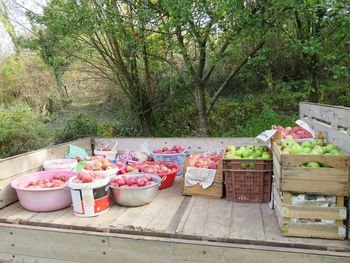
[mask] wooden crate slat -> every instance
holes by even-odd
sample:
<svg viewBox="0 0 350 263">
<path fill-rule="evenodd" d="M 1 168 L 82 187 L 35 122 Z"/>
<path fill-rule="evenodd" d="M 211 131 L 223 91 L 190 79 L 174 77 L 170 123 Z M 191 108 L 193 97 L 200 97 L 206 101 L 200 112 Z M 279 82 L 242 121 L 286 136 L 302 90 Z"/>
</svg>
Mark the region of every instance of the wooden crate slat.
<svg viewBox="0 0 350 263">
<path fill-rule="evenodd" d="M 306 193 L 324 195 L 348 195 L 348 188 L 347 183 L 341 182 L 324 181 L 306 180 L 298 180 L 282 178 L 281 191 L 288 191 L 298 193 Z"/>
<path fill-rule="evenodd" d="M 309 167 L 289 167 L 287 168 L 283 168 L 282 170 L 283 174 L 286 179 L 305 180 L 325 181 L 329 181 L 330 177 L 332 177 L 333 181 L 338 182 L 348 182 L 348 177 L 343 175 L 347 173 L 346 169 L 324 168 L 323 167 L 321 171 L 325 173 L 320 174 L 319 169 L 317 169 Z"/>
<path fill-rule="evenodd" d="M 287 218 L 297 218 L 314 219 L 318 219 L 320 218 L 328 220 L 341 220 L 339 221 L 345 220 L 347 215 L 345 206 L 341 208 L 339 207 L 326 207 L 328 208 L 320 207 L 307 207 L 301 206 L 287 205 L 283 205 L 282 216 L 286 217 Z"/>
<path fill-rule="evenodd" d="M 346 227 L 343 225 L 335 225 L 315 224 L 293 223 L 288 222 L 290 223 L 285 223 L 282 229 L 282 233 L 287 236 L 307 237 L 316 238 L 323 238 L 340 239 L 344 239 L 346 236 Z"/>
<path fill-rule="evenodd" d="M 317 162 L 329 165 L 333 168 L 337 168 L 346 170 L 348 168 L 349 156 L 347 155 L 341 156 L 319 155 L 306 155 L 300 154 L 302 155 L 286 154 L 282 154 L 282 163 L 283 168 L 300 166 L 308 162 Z"/>
</svg>

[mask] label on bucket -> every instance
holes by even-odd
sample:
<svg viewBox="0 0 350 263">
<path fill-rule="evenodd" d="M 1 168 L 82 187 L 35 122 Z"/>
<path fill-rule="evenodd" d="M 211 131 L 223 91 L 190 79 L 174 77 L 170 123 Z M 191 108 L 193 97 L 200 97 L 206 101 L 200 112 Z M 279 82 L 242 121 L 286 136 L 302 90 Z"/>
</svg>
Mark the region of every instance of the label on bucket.
<svg viewBox="0 0 350 263">
<path fill-rule="evenodd" d="M 93 190 L 94 200 L 95 198 L 94 211 L 96 213 L 98 213 L 105 210 L 109 207 L 109 187 L 108 185 L 106 186 L 94 189 Z"/>
<path fill-rule="evenodd" d="M 75 213 L 83 214 L 84 213 L 84 209 L 83 205 L 82 200 L 81 190 L 77 190 L 71 189 L 71 192 L 73 204 L 73 209 Z"/>
<path fill-rule="evenodd" d="M 109 186 L 108 185 L 93 189 L 80 189 L 76 190 L 71 188 L 73 207 L 75 214 L 83 216 L 93 216 L 97 215 L 101 213 L 109 208 Z"/>
</svg>

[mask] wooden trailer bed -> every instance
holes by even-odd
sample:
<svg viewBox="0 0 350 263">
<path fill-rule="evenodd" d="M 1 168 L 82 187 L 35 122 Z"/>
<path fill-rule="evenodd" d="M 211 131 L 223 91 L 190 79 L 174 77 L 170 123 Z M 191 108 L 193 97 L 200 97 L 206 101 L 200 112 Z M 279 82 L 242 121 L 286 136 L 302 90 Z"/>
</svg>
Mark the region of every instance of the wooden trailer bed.
<svg viewBox="0 0 350 263">
<path fill-rule="evenodd" d="M 71 207 L 63 210 L 47 213 L 37 213 L 24 210 L 18 202 L 15 194 L 8 184 L 19 175 L 39 170 L 44 160 L 63 157 L 67 150 L 68 143 L 1 160 L 0 161 L 0 262 L 51 262 L 56 263 L 79 262 L 194 262 L 264 262 L 268 263 L 283 262 L 350 262 L 350 240 L 328 240 L 301 238 L 290 238 L 282 236 L 273 210 L 266 204 L 239 204 L 226 201 L 201 197 L 186 197 L 181 194 L 181 177 L 177 177 L 172 187 L 161 191 L 153 202 L 146 206 L 135 208 L 124 208 L 113 204 L 108 212 L 95 218 L 81 218 L 74 215 Z M 118 138 L 120 149 L 138 149 L 142 144 L 154 147 L 177 144 L 189 146 L 190 150 L 219 150 L 230 144 L 239 145 L 255 144 L 254 138 Z M 84 148 L 90 153 L 94 147 L 106 144 L 108 140 L 86 138 L 71 143 Z M 305 112 L 305 104 L 300 107 Z"/>
<path fill-rule="evenodd" d="M 181 193 L 181 178 L 177 177 L 173 187 L 161 191 L 153 202 L 146 206 L 135 208 L 125 208 L 113 204 L 108 212 L 95 218 L 81 218 L 74 215 L 71 207 L 60 211 L 45 213 L 36 213 L 25 210 L 16 202 L 0 210 L 0 257 L 17 259 L 23 256 L 37 258 L 45 262 L 49 259 L 84 262 L 97 262 L 98 257 L 102 258 L 108 262 L 121 256 L 128 260 L 122 262 L 231 262 L 239 257 L 241 262 L 251 262 L 256 257 L 262 256 L 258 262 L 349 262 L 350 256 L 350 240 L 343 241 L 282 237 L 273 211 L 265 204 L 239 204 L 221 200 L 198 197 L 184 197 Z"/>
</svg>

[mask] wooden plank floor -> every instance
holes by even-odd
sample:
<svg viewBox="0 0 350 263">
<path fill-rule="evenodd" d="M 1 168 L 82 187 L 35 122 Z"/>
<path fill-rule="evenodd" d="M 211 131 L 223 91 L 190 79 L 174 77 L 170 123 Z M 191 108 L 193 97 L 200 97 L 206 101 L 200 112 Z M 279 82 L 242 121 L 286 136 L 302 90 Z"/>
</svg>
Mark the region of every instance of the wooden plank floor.
<svg viewBox="0 0 350 263">
<path fill-rule="evenodd" d="M 133 208 L 121 207 L 113 204 L 108 212 L 97 217 L 89 218 L 81 218 L 74 215 L 71 207 L 59 211 L 44 213 L 31 212 L 24 209 L 17 202 L 0 210 L 0 222 L 6 223 L 32 225 L 74 229 L 82 229 L 106 232 L 128 233 L 164 237 L 173 237 L 185 239 L 218 241 L 222 242 L 252 244 L 287 247 L 293 247 L 350 252 L 350 240 L 344 241 L 282 237 L 273 211 L 265 204 L 239 204 L 230 202 L 223 199 L 219 200 L 200 197 L 186 197 L 181 194 L 181 178 L 176 178 L 174 185 L 170 188 L 161 191 L 153 202 L 145 206 Z"/>
</svg>

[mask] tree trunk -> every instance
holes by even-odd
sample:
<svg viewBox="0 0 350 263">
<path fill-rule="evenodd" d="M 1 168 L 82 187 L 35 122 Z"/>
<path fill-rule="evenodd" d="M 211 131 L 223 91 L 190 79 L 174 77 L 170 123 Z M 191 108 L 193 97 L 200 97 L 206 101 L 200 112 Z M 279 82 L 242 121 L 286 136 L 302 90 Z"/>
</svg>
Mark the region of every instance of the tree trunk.
<svg viewBox="0 0 350 263">
<path fill-rule="evenodd" d="M 312 66 L 311 71 L 311 88 L 310 101 L 313 102 L 318 103 L 319 101 L 319 95 L 320 97 L 319 90 L 319 84 L 317 68 L 314 66 Z"/>
<path fill-rule="evenodd" d="M 204 84 L 198 83 L 195 86 L 195 94 L 197 110 L 198 110 L 199 122 L 200 136 L 205 137 L 207 137 L 209 134 L 207 123 L 206 105 L 205 102 L 205 93 Z"/>
<path fill-rule="evenodd" d="M 309 68 L 309 70 L 311 77 L 311 88 L 310 101 L 313 102 L 318 103 L 319 101 L 320 94 L 319 93 L 319 87 L 318 70 L 319 56 L 316 54 L 311 57 L 311 64 Z"/>
<path fill-rule="evenodd" d="M 61 70 L 59 69 L 54 69 L 55 79 L 56 84 L 57 88 L 57 90 L 59 94 L 60 95 L 62 100 L 68 97 L 67 91 L 66 90 L 62 79 L 62 75 L 63 75 Z"/>
<path fill-rule="evenodd" d="M 144 136 L 153 136 L 153 128 L 151 114 L 151 110 L 149 110 L 147 111 L 140 114 L 139 113 L 139 117 L 141 124 Z"/>
</svg>

